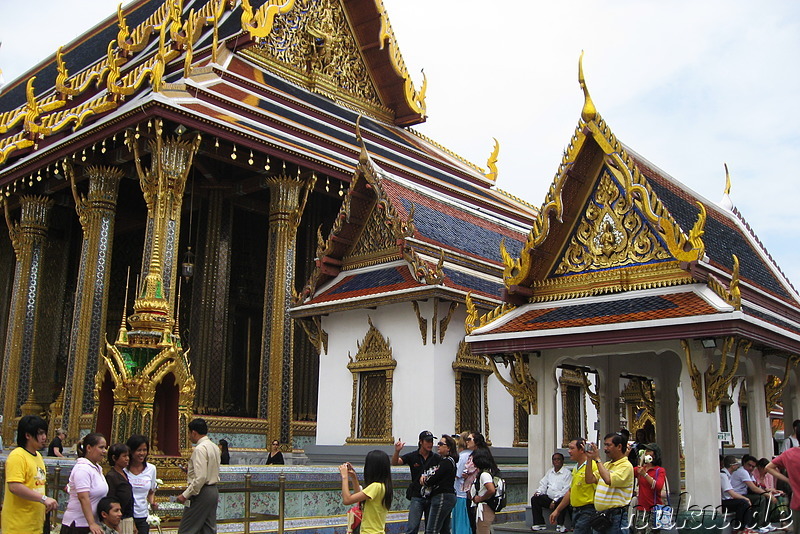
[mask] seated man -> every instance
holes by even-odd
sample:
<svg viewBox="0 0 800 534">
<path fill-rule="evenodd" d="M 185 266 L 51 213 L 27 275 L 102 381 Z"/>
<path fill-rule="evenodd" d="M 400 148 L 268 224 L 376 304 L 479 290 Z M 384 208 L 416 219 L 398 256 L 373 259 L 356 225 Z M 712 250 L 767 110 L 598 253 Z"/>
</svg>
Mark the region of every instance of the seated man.
<svg viewBox="0 0 800 534">
<path fill-rule="evenodd" d="M 751 503 L 745 496 L 733 490 L 731 483 L 732 473 L 736 472 L 740 466 L 739 461 L 733 456 L 725 456 L 722 463 L 722 468 L 720 472 L 721 496 L 721 508 L 726 511 L 734 514 L 734 521 L 732 527 L 735 532 L 746 529 L 748 520 L 747 517 Z"/>
<path fill-rule="evenodd" d="M 546 528 L 542 510 L 543 506 L 554 511 L 570 487 L 572 478 L 570 470 L 564 466 L 564 458 L 563 454 L 556 452 L 551 457 L 552 466 L 541 480 L 538 488 L 531 499 L 531 504 L 533 520 L 533 530 L 542 530 Z M 568 508 L 564 507 L 560 512 L 557 519 L 557 528 L 558 532 L 564 532 L 564 516 Z"/>
<path fill-rule="evenodd" d="M 764 531 L 770 531 L 775 529 L 769 525 L 769 514 L 778 508 L 778 502 L 773 496 L 770 491 L 759 487 L 753 474 L 757 465 L 757 459 L 750 455 L 744 455 L 741 462 L 742 468 L 735 470 L 731 475 L 731 486 L 734 491 L 746 497 L 751 503 L 756 512 L 757 525 Z"/>
</svg>

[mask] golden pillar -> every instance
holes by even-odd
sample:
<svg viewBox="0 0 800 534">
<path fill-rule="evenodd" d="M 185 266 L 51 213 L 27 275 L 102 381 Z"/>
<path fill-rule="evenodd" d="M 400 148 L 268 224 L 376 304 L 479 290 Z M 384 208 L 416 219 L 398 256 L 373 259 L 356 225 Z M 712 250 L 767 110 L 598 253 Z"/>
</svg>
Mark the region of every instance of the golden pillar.
<svg viewBox="0 0 800 534">
<path fill-rule="evenodd" d="M 270 190 L 270 204 L 267 261 L 259 386 L 258 417 L 267 419 L 269 431 L 268 440 L 277 439 L 287 446 L 291 446 L 291 430 L 293 382 L 293 323 L 288 311 L 292 303 L 292 290 L 294 286 L 297 230 L 308 195 L 316 180 L 314 174 L 306 181 L 300 178 L 282 175 L 268 178 L 266 182 Z M 305 188 L 304 194 L 301 203 L 301 194 Z"/>
<path fill-rule="evenodd" d="M 16 263 L 4 358 L 3 372 L 0 387 L 3 393 L 3 437 L 6 443 L 14 443 L 16 436 L 16 418 L 20 413 L 20 407 L 29 396 L 33 369 L 36 363 L 36 340 L 34 335 L 40 307 L 39 299 L 42 262 L 48 225 L 53 201 L 41 196 L 24 196 L 20 198 L 21 214 L 19 223 L 12 223 L 7 205 L 4 201 L 5 216 L 16 259 Z"/>
<path fill-rule="evenodd" d="M 230 352 L 228 338 L 229 291 L 230 284 L 232 233 L 232 211 L 229 204 L 224 200 L 227 189 L 215 188 L 208 191 L 208 210 L 203 257 L 199 271 L 200 287 L 195 295 L 199 297 L 199 303 L 196 308 L 197 315 L 193 361 L 195 362 L 195 374 L 199 387 L 195 397 L 197 408 L 200 413 L 216 413 L 225 406 L 225 388 L 229 384 L 227 356 Z"/>
<path fill-rule="evenodd" d="M 131 138 L 130 143 L 134 152 L 136 165 L 142 191 L 147 205 L 148 213 L 141 274 L 147 273 L 151 264 L 151 257 L 154 247 L 154 234 L 160 231 L 161 273 L 164 294 L 170 310 L 175 310 L 177 271 L 179 255 L 180 217 L 181 209 L 186 182 L 193 160 L 201 141 L 199 134 L 193 139 L 185 140 L 179 137 L 164 138 L 162 120 L 155 120 L 156 137 L 148 143 L 151 160 L 150 169 L 145 169 L 140 165 L 144 155 L 135 139 Z"/>
<path fill-rule="evenodd" d="M 75 296 L 64 397 L 64 404 L 62 420 L 53 424 L 66 428 L 68 435 L 75 439 L 79 433 L 80 415 L 92 412 L 94 380 L 99 356 L 105 345 L 107 304 L 111 254 L 113 244 L 114 222 L 119 182 L 123 175 L 122 170 L 112 167 L 91 166 L 86 170 L 89 177 L 89 191 L 86 197 L 78 195 L 72 170 L 68 166 L 67 173 L 71 182 L 77 212 L 83 233 L 83 238 L 77 288 Z"/>
</svg>

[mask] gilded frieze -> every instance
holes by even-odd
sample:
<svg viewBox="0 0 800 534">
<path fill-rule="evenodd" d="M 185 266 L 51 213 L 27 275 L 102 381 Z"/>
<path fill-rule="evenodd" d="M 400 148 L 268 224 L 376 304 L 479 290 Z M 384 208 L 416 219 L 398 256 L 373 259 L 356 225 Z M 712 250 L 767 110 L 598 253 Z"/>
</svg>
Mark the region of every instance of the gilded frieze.
<svg viewBox="0 0 800 534">
<path fill-rule="evenodd" d="M 285 73 L 311 89 L 335 98 L 342 92 L 376 108 L 382 105 L 343 9 L 339 0 L 296 0 L 279 4 L 283 5 L 294 4 L 289 10 L 278 10 L 279 3 L 273 0 L 271 4 L 273 18 L 270 32 L 247 53 L 253 57 L 280 62 Z"/>
<path fill-rule="evenodd" d="M 553 272 L 557 275 L 567 275 L 638 264 L 671 260 L 672 256 L 660 241 L 650 226 L 646 223 L 611 175 L 607 168 L 602 174 L 596 189 L 589 201 L 584 212 L 583 218 L 569 242 L 564 256 Z"/>
</svg>

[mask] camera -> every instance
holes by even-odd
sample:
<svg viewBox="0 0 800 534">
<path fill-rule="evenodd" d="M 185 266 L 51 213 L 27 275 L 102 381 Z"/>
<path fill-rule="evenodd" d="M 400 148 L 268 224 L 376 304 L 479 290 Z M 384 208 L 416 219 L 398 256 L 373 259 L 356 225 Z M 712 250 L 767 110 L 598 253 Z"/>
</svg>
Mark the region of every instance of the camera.
<svg viewBox="0 0 800 534">
<path fill-rule="evenodd" d="M 653 458 L 651 455 L 647 454 L 646 453 L 643 457 L 643 462 L 648 464 L 653 462 Z"/>
</svg>

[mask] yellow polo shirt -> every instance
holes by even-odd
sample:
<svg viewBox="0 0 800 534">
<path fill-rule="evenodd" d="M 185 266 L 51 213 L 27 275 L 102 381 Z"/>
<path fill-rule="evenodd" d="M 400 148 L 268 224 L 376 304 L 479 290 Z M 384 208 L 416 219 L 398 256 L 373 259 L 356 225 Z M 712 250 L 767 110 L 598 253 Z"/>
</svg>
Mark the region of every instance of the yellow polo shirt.
<svg viewBox="0 0 800 534">
<path fill-rule="evenodd" d="M 596 484 L 590 484 L 585 481 L 585 477 L 586 461 L 576 467 L 572 472 L 572 480 L 570 488 L 570 506 L 577 507 L 593 504 L 595 496 L 595 492 Z M 593 473 L 599 478 L 597 467 L 594 465 Z"/>
<path fill-rule="evenodd" d="M 633 490 L 633 467 L 627 456 L 624 455 L 616 461 L 608 461 L 603 464 L 610 473 L 611 479 L 611 484 L 607 485 L 602 478 L 598 476 L 599 480 L 597 486 L 595 496 L 595 508 L 599 511 L 626 506 L 631 502 Z"/>
</svg>

